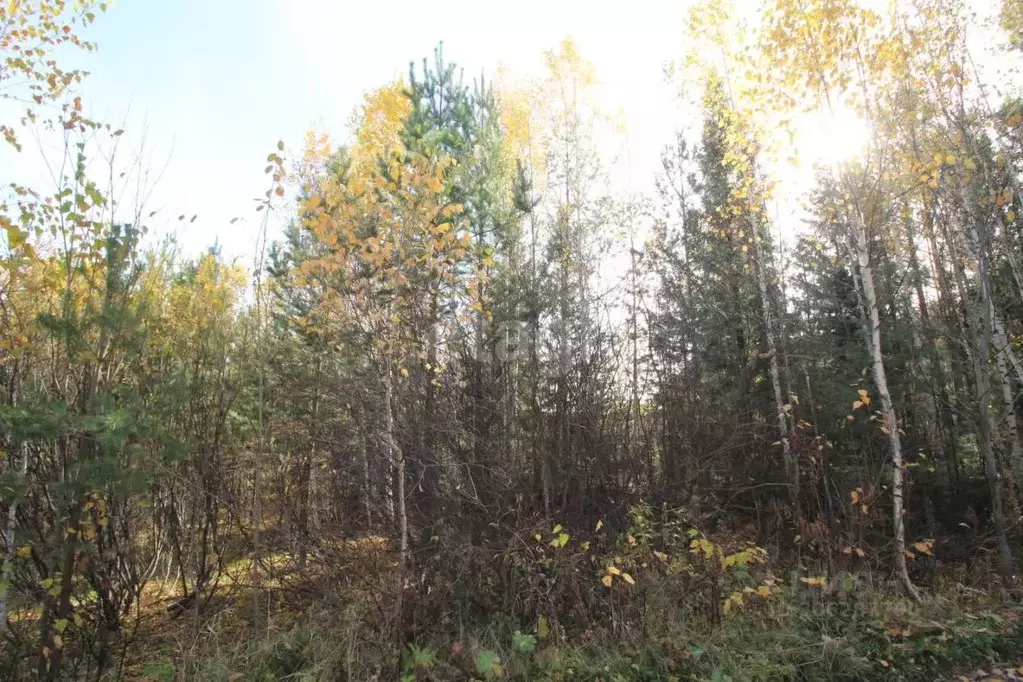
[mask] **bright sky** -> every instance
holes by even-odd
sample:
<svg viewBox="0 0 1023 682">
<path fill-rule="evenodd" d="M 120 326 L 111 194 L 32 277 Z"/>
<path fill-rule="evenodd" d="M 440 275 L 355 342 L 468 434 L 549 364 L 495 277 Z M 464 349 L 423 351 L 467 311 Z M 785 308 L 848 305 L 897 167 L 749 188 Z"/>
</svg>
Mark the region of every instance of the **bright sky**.
<svg viewBox="0 0 1023 682">
<path fill-rule="evenodd" d="M 219 239 L 226 254 L 251 258 L 259 225 L 253 199 L 266 191 L 265 158 L 280 138 L 294 154 L 300 153 L 305 130 L 313 125 L 340 135 L 363 93 L 407 72 L 409 60 L 431 56 L 438 41 L 443 40 L 445 56 L 464 67 L 467 80 L 483 71 L 492 77 L 501 63 L 515 73 L 540 72 L 542 54 L 571 34 L 584 56 L 594 63 L 607 105 L 625 109 L 629 150 L 616 174 L 625 191 L 649 189 L 662 146 L 670 140 L 681 112 L 673 88 L 664 81 L 663 65 L 681 56 L 685 3 L 635 0 L 631 3 L 527 0 L 501 5 L 464 0 L 440 3 L 313 0 L 120 0 L 88 30 L 100 50 L 85 61 L 91 73 L 82 90 L 88 114 L 127 128 L 126 142 L 136 145 L 145 137 L 147 157 L 155 175 L 163 171 L 148 209 L 161 211 L 149 224 L 153 232 L 176 232 L 185 250 L 194 252 Z M 30 148 L 2 164 L 36 164 Z M 178 214 L 199 215 L 194 223 L 177 222 Z"/>
<path fill-rule="evenodd" d="M 627 129 L 627 149 L 611 175 L 621 193 L 650 192 L 662 148 L 679 128 L 700 129 L 663 75 L 664 64 L 684 56 L 684 18 L 691 0 L 614 2 L 607 0 L 527 0 L 501 5 L 464 0 L 430 3 L 396 0 L 389 2 L 322 0 L 117 0 L 85 36 L 99 43 L 99 53 L 82 57 L 91 74 L 82 89 L 88 115 L 127 129 L 125 144 L 136 147 L 145 140 L 144 157 L 159 180 L 147 209 L 161 212 L 147 223 L 156 235 L 175 233 L 186 252 L 195 252 L 219 240 L 225 254 L 251 260 L 260 223 L 253 200 L 266 190 L 265 158 L 281 138 L 293 154 L 300 154 L 304 132 L 313 125 L 343 139 L 347 121 L 364 93 L 408 72 L 408 61 L 431 57 L 438 41 L 443 41 L 445 56 L 464 67 L 467 80 L 484 72 L 492 78 L 502 64 L 513 74 L 539 74 L 543 53 L 571 35 L 583 55 L 595 65 L 605 110 L 622 111 Z M 854 154 L 865 137 L 852 120 L 808 120 L 800 127 L 798 144 L 806 161 Z M 795 199 L 813 181 L 809 162 L 800 170 L 787 169 L 782 186 L 787 192 L 776 205 L 777 230 L 790 235 L 801 217 Z M 18 156 L 0 150 L 0 167 L 21 179 L 42 173 L 38 152 L 29 148 Z M 177 221 L 180 214 L 199 216 L 193 223 Z M 753 0 L 737 0 L 738 7 L 750 10 Z"/>
</svg>

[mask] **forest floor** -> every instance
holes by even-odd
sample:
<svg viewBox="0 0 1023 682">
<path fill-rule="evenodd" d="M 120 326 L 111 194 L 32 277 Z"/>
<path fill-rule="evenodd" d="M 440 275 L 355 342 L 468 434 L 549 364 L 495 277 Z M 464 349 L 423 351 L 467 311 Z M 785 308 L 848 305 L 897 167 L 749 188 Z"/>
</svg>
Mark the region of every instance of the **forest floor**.
<svg viewBox="0 0 1023 682">
<path fill-rule="evenodd" d="M 953 680 L 960 682 L 1000 682 L 1018 681 L 1023 680 L 1023 665 L 1017 665 L 1005 663 L 997 663 L 990 666 L 986 669 L 978 669 L 968 674 L 960 675 L 951 678 L 947 678 L 950 682 Z"/>
<path fill-rule="evenodd" d="M 400 658 L 384 633 L 387 628 L 374 620 L 369 583 L 334 584 L 311 568 L 300 580 L 293 557 L 281 553 L 263 562 L 281 568 L 273 578 L 260 578 L 259 607 L 253 607 L 250 562 L 242 558 L 228 565 L 214 596 L 199 608 L 176 612 L 171 607 L 181 595 L 172 578 L 148 588 L 131 643 L 125 651 L 124 678 L 157 681 L 186 680 L 229 682 L 285 680 L 358 680 L 428 682 L 540 680 L 550 682 L 652 682 L 770 680 L 918 680 L 925 681 L 1023 680 L 1023 608 L 972 588 L 927 595 L 922 604 L 863 588 L 851 594 L 826 598 L 803 591 L 798 580 L 762 606 L 731 614 L 714 626 L 681 609 L 657 608 L 644 623 L 604 623 L 571 634 L 539 622 L 525 627 L 495 617 L 492 623 L 456 632 L 440 626 L 403 648 Z"/>
</svg>

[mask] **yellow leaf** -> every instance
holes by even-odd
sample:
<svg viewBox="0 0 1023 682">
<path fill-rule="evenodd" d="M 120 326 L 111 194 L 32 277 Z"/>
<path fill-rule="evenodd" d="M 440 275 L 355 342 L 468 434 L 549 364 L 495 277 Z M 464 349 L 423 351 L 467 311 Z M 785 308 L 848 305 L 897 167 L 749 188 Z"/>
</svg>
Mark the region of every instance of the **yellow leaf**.
<svg viewBox="0 0 1023 682">
<path fill-rule="evenodd" d="M 16 227 L 14 225 L 6 227 L 8 243 L 8 248 L 13 250 L 25 242 L 27 234 Z"/>
<path fill-rule="evenodd" d="M 761 585 L 756 588 L 756 594 L 761 597 L 765 598 L 770 596 L 771 593 L 769 588 L 765 585 Z"/>
<path fill-rule="evenodd" d="M 707 559 L 713 556 L 715 549 L 713 544 L 705 538 L 696 538 L 691 543 L 691 551 L 695 554 L 702 552 Z"/>
<path fill-rule="evenodd" d="M 409 373 L 407 369 L 407 368 L 402 368 L 401 367 L 400 372 L 403 377 L 408 377 Z"/>
<path fill-rule="evenodd" d="M 540 616 L 538 620 L 537 627 L 537 637 L 542 640 L 547 638 L 550 630 L 548 620 L 544 616 Z"/>
<path fill-rule="evenodd" d="M 862 402 L 858 400 L 857 400 L 852 403 L 852 409 L 856 410 L 863 406 Z"/>
<path fill-rule="evenodd" d="M 629 573 L 624 572 L 620 575 L 624 581 L 630 585 L 634 585 L 635 581 Z"/>
<path fill-rule="evenodd" d="M 947 154 L 945 158 L 945 163 L 948 165 L 953 165 L 956 163 L 956 159 L 954 155 L 951 154 Z"/>
<path fill-rule="evenodd" d="M 805 577 L 800 579 L 802 583 L 812 586 L 822 586 L 826 583 L 824 577 Z"/>
<path fill-rule="evenodd" d="M 605 587 L 611 588 L 613 579 L 610 574 L 609 574 L 605 574 L 601 581 Z"/>
<path fill-rule="evenodd" d="M 600 531 L 603 526 L 602 520 L 598 520 L 598 521 L 595 528 L 595 532 Z"/>
<path fill-rule="evenodd" d="M 607 567 L 607 573 L 613 575 L 620 575 L 621 573 L 620 569 L 612 565 L 611 565 Z"/>
</svg>

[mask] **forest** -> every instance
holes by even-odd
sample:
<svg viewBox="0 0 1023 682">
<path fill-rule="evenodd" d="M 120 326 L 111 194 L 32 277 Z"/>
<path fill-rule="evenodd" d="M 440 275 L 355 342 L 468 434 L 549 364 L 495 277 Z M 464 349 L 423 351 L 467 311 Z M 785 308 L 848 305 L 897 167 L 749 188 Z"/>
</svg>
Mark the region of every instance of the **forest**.
<svg viewBox="0 0 1023 682">
<path fill-rule="evenodd" d="M 0 177 L 0 680 L 155 680 L 646 681 L 1023 679 L 1023 86 L 1014 65 L 1023 54 L 1023 3 L 1019 0 L 768 0 L 756 3 L 699 0 L 678 28 L 687 48 L 669 74 L 692 115 L 662 150 L 652 192 L 628 192 L 609 172 L 619 125 L 594 94 L 601 76 L 571 38 L 550 47 L 537 78 L 467 77 L 441 44 L 425 58 L 391 46 L 379 53 L 406 75 L 364 94 L 343 140 L 311 128 L 301 149 L 268 138 L 264 190 L 235 225 L 254 244 L 251 260 L 182 249 L 149 230 L 145 161 L 118 146 L 126 131 L 89 113 L 89 77 L 73 58 L 102 48 L 89 33 L 121 7 L 94 0 L 5 0 L 0 6 L 0 129 L 6 154 Z M 792 145 L 808 112 L 837 118 L 848 112 L 869 133 L 853 155 L 815 168 L 794 220 L 776 209 L 791 179 Z M 21 170 L 46 137 L 49 185 Z"/>
</svg>

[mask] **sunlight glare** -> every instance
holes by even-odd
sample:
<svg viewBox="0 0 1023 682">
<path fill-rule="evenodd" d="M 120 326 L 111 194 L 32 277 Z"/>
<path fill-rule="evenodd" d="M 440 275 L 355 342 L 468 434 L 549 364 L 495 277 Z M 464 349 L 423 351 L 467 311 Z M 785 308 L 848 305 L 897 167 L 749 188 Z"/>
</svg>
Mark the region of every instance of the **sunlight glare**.
<svg viewBox="0 0 1023 682">
<path fill-rule="evenodd" d="M 871 134 L 870 124 L 848 109 L 834 112 L 819 112 L 809 116 L 805 124 L 797 130 L 801 159 L 811 166 L 833 167 L 852 160 L 860 155 L 866 150 Z"/>
</svg>

